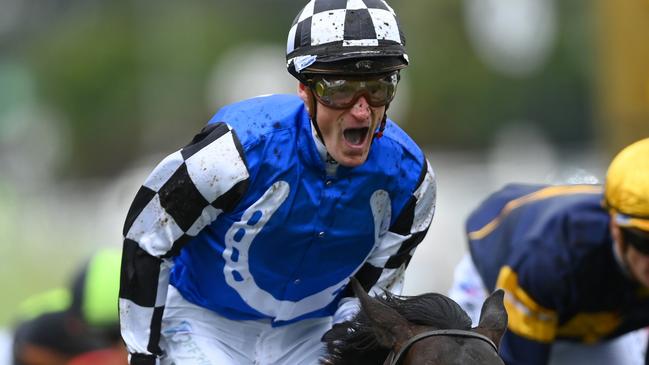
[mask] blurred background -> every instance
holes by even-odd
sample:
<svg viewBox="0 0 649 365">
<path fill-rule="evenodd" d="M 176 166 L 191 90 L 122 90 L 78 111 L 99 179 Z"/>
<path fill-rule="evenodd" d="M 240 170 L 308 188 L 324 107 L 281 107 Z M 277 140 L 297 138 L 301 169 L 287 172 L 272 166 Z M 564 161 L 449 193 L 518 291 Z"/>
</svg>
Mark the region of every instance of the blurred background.
<svg viewBox="0 0 649 365">
<path fill-rule="evenodd" d="M 146 175 L 161 158 L 188 142 L 220 106 L 240 99 L 265 93 L 295 93 L 296 83 L 285 70 L 284 51 L 289 25 L 305 1 L 273 0 L 188 0 L 181 2 L 142 0 L 0 0 L 0 258 L 0 327 L 9 326 L 16 305 L 31 294 L 66 283 L 80 262 L 99 247 L 120 246 L 122 224 L 130 202 Z M 405 292 L 446 291 L 450 285 L 453 268 L 464 252 L 463 219 L 491 191 L 510 181 L 545 182 L 601 182 L 610 157 L 623 146 L 649 134 L 649 0 L 392 0 L 406 34 L 411 66 L 404 72 L 399 94 L 389 113 L 424 148 L 438 176 L 438 204 L 435 220 L 409 269 Z"/>
</svg>

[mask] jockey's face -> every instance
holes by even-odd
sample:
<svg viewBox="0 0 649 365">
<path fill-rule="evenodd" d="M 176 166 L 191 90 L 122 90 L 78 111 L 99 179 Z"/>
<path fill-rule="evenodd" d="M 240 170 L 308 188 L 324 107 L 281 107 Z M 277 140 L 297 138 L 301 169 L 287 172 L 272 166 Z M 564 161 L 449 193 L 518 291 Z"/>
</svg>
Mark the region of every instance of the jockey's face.
<svg viewBox="0 0 649 365">
<path fill-rule="evenodd" d="M 625 242 L 620 228 L 612 221 L 611 226 L 612 235 L 615 241 L 616 250 L 626 264 L 628 269 L 633 277 L 635 279 L 646 288 L 649 288 L 649 253 L 641 251 L 632 244 Z"/>
<path fill-rule="evenodd" d="M 374 133 L 385 111 L 385 106 L 373 107 L 369 104 L 365 96 L 359 96 L 351 107 L 343 109 L 337 109 L 331 108 L 317 101 L 317 121 L 328 152 L 339 164 L 349 167 L 359 166 L 365 162 L 368 156 Z M 304 84 L 300 84 L 298 92 L 300 96 L 304 101 L 307 108 L 311 108 L 313 95 L 309 89 Z M 310 114 L 314 111 L 309 110 Z"/>
</svg>

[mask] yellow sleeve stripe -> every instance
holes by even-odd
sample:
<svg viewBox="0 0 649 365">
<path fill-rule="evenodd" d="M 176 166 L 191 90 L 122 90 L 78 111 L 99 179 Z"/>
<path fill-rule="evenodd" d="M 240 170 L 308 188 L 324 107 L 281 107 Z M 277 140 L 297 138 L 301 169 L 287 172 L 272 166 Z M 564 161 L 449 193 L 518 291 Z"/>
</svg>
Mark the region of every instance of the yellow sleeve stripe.
<svg viewBox="0 0 649 365">
<path fill-rule="evenodd" d="M 535 201 L 563 195 L 576 194 L 598 194 L 602 192 L 602 187 L 598 185 L 564 185 L 562 186 L 551 186 L 537 191 L 513 200 L 507 203 L 495 218 L 478 230 L 470 232 L 468 235 L 471 240 L 475 240 L 482 239 L 493 231 L 507 215 L 517 208 L 525 204 Z"/>
<path fill-rule="evenodd" d="M 496 287 L 504 289 L 506 293 L 504 302 L 508 317 L 508 329 L 518 335 L 535 341 L 549 343 L 555 339 L 557 331 L 558 321 L 558 316 L 556 312 L 540 305 L 536 302 L 519 286 L 517 274 L 508 266 L 504 266 L 500 271 L 496 285 Z"/>
</svg>

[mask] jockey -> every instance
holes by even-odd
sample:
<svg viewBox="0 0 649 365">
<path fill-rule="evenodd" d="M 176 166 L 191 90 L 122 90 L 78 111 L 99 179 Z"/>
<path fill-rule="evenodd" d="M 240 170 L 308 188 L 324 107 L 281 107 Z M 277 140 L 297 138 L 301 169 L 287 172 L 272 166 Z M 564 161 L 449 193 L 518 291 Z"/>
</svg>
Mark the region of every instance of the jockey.
<svg viewBox="0 0 649 365">
<path fill-rule="evenodd" d="M 317 364 L 325 349 L 320 337 L 336 322 L 349 318 L 359 309 L 347 282 L 354 276 L 373 294 L 384 288 L 399 294 L 405 269 L 431 223 L 436 197 L 436 179 L 420 147 L 385 114 L 395 95 L 400 71 L 408 65 L 404 38 L 393 10 L 382 0 L 311 0 L 297 16 L 288 34 L 287 69 L 299 82 L 297 95 L 274 95 L 254 98 L 223 107 L 185 147 L 161 160 L 139 190 L 126 217 L 119 307 L 121 332 L 130 352 L 130 364 L 276 364 Z"/>
<path fill-rule="evenodd" d="M 119 283 L 120 253 L 116 250 L 102 249 L 93 255 L 77 274 L 70 288 L 53 289 L 30 298 L 21 304 L 13 336 L 13 363 L 17 365 L 47 364 L 54 365 L 66 363 L 77 355 L 95 351 L 122 348 L 118 327 L 118 313 L 116 308 Z"/>
<path fill-rule="evenodd" d="M 508 330 L 501 343 L 500 353 L 507 364 L 644 364 L 644 331 L 632 332 L 649 325 L 649 139 L 644 139 L 627 147 L 614 158 L 608 169 L 604 187 L 597 185 L 548 186 L 511 184 L 487 198 L 470 216 L 466 224 L 470 253 L 458 266 L 451 296 L 470 313 L 481 304 L 485 293 L 500 287 L 506 291 L 505 303 L 509 318 Z"/>
</svg>

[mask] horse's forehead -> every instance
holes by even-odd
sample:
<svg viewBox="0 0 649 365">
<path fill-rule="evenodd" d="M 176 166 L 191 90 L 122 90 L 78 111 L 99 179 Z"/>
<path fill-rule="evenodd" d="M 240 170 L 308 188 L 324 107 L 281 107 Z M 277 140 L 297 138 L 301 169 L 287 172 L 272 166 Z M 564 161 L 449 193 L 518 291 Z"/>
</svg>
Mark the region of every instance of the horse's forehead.
<svg viewBox="0 0 649 365">
<path fill-rule="evenodd" d="M 411 364 L 444 365 L 497 365 L 504 364 L 493 348 L 483 341 L 469 338 L 449 336 L 436 336 L 424 339 L 413 345 L 404 362 L 404 365 Z"/>
</svg>

